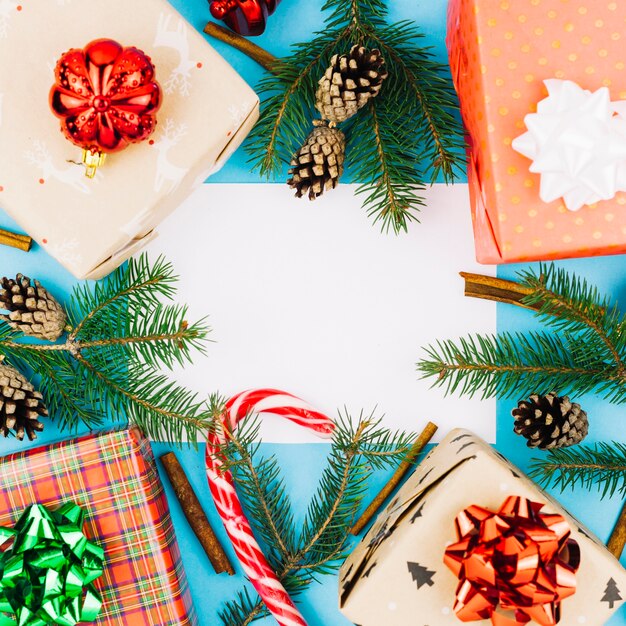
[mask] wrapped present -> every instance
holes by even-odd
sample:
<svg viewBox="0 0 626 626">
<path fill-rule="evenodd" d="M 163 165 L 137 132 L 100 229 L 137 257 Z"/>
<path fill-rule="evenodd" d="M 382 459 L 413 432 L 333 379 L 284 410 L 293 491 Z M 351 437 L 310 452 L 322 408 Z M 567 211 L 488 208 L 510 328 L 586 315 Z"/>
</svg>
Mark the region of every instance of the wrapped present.
<svg viewBox="0 0 626 626">
<path fill-rule="evenodd" d="M 626 20 L 626 4 L 617 2 L 557 3 L 522 0 L 495 2 L 488 0 L 449 0 L 447 43 L 451 68 L 468 136 L 468 175 L 478 262 L 498 263 L 626 253 L 626 111 L 621 100 L 626 99 L 626 81 L 621 24 Z"/>
<path fill-rule="evenodd" d="M 51 511 L 58 510 L 69 501 L 81 507 L 85 514 L 84 530 L 86 537 L 104 550 L 104 572 L 92 583 L 102 598 L 102 610 L 95 623 L 102 626 L 191 626 L 197 623 L 165 497 L 148 440 L 135 429 L 93 435 L 9 455 L 0 459 L 0 526 L 12 527 L 30 505 L 43 505 Z"/>
<path fill-rule="evenodd" d="M 342 567 L 340 578 L 340 604 L 342 612 L 360 626 L 398 626 L 406 624 L 452 626 L 465 622 L 497 626 L 521 626 L 525 624 L 602 626 L 626 597 L 626 572 L 601 542 L 534 483 L 484 441 L 469 431 L 457 429 L 451 432 L 417 468 Z"/>
<path fill-rule="evenodd" d="M 221 56 L 164 0 L 124 0 L 65 2 L 6 0 L 0 4 L 0 145 L 0 207 L 8 212 L 37 242 L 77 277 L 98 278 L 107 274 L 156 236 L 154 228 L 215 170 L 219 168 L 244 139 L 258 117 L 258 98 L 254 92 Z M 111 38 L 123 46 L 140 48 L 154 63 L 156 80 L 161 88 L 161 101 L 156 116 L 157 123 L 149 137 L 107 157 L 93 179 L 86 178 L 80 150 L 60 132 L 61 122 L 51 111 L 49 100 L 57 60 L 70 49 L 81 49 L 100 38 Z M 120 121 L 116 128 L 134 135 L 133 104 L 115 113 Z M 105 109 L 108 101 L 104 97 L 93 106 Z"/>
</svg>

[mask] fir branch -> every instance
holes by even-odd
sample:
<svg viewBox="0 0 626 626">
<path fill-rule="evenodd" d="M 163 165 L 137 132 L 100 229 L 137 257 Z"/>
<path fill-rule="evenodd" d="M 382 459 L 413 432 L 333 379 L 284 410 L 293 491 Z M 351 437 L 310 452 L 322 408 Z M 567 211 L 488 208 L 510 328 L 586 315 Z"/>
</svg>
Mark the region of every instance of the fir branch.
<svg viewBox="0 0 626 626">
<path fill-rule="evenodd" d="M 68 319 L 73 327 L 67 339 L 74 340 L 79 334 L 86 335 L 93 325 L 96 331 L 100 331 L 101 316 L 108 314 L 108 321 L 126 319 L 121 313 L 125 313 L 127 307 L 133 305 L 145 306 L 158 304 L 161 298 L 171 299 L 175 293 L 174 284 L 177 280 L 172 267 L 163 257 L 159 257 L 154 264 L 150 264 L 147 255 L 143 254 L 136 258 L 132 258 L 126 265 L 117 269 L 104 280 L 91 284 L 78 285 L 74 290 L 73 295 L 67 307 Z"/>
<path fill-rule="evenodd" d="M 251 132 L 246 145 L 254 169 L 258 169 L 261 175 L 269 178 L 277 175 L 281 172 L 283 163 L 288 163 L 309 131 L 312 107 L 318 80 L 325 70 L 333 53 L 353 28 L 349 25 L 345 25 L 336 32 L 321 31 L 308 45 L 297 46 L 290 58 L 277 60 L 273 68 L 273 74 L 262 79 L 257 87 L 258 94 L 266 96 L 259 120 Z"/>
<path fill-rule="evenodd" d="M 610 369 L 602 364 L 582 365 L 577 361 L 576 343 L 564 339 L 557 334 L 532 332 L 525 335 L 504 333 L 494 336 L 478 335 L 460 339 L 458 343 L 451 341 L 439 341 L 436 345 L 425 348 L 426 357 L 419 362 L 418 369 L 423 377 L 435 377 L 434 386 L 444 386 L 447 394 L 457 392 L 471 397 L 479 393 L 483 399 L 496 396 L 509 397 L 536 392 L 544 393 L 557 388 L 563 393 L 570 391 L 580 393 L 593 390 L 599 385 L 605 385 L 608 378 L 612 376 Z M 606 389 L 609 395 L 615 393 L 615 386 L 611 385 Z"/>
<path fill-rule="evenodd" d="M 190 441 L 195 440 L 198 434 L 202 434 L 208 424 L 208 413 L 205 408 L 205 401 L 199 399 L 197 394 L 177 385 L 152 369 L 140 363 L 129 364 L 126 372 L 115 367 L 111 371 L 107 366 L 107 361 L 99 361 L 99 367 L 79 353 L 74 356 L 78 362 L 84 369 L 83 385 L 90 404 L 109 405 L 116 415 L 125 416 L 131 421 L 140 425 L 146 434 L 155 439 L 165 439 L 172 442 Z"/>
<path fill-rule="evenodd" d="M 541 265 L 538 273 L 531 270 L 520 273 L 521 286 L 531 291 L 520 304 L 536 309 L 535 313 L 548 330 L 544 332 L 536 332 L 469 337 L 457 341 L 441 341 L 425 348 L 426 355 L 416 366 L 423 377 L 435 377 L 434 386 L 444 386 L 447 393 L 457 392 L 468 395 L 509 397 L 554 391 L 579 395 L 592 391 L 614 403 L 626 403 L 626 322 L 616 306 L 583 280 L 551 265 Z"/>
<path fill-rule="evenodd" d="M 358 187 L 356 193 L 365 196 L 363 205 L 369 216 L 373 218 L 375 223 L 380 221 L 382 230 L 386 232 L 391 229 L 395 232 L 407 231 L 409 222 L 417 219 L 416 212 L 420 207 L 425 205 L 424 199 L 417 194 L 417 190 L 424 190 L 424 185 L 410 182 L 417 157 L 409 134 L 403 132 L 402 127 L 405 121 L 400 110 L 387 110 L 385 102 L 377 107 L 374 100 L 354 118 L 348 135 L 360 137 L 360 141 L 352 144 L 348 156 L 348 164 L 352 169 L 356 179 L 368 181 Z"/>
<path fill-rule="evenodd" d="M 256 90 L 264 97 L 260 119 L 250 136 L 246 146 L 252 165 L 264 176 L 276 176 L 299 148 L 310 129 L 310 122 L 316 116 L 314 105 L 317 82 L 328 66 L 332 55 L 345 53 L 355 44 L 381 49 L 390 75 L 378 97 L 347 126 L 348 161 L 361 185 L 358 191 L 364 195 L 364 207 L 375 222 L 380 222 L 383 230 L 406 231 L 409 222 L 417 219 L 417 212 L 425 201 L 421 194 L 426 181 L 434 182 L 440 174 L 447 183 L 453 181 L 463 162 L 464 139 L 458 116 L 458 105 L 446 66 L 434 61 L 431 50 L 416 44 L 423 36 L 410 20 L 389 25 L 387 3 L 383 0 L 327 0 L 322 9 L 327 12 L 324 30 L 316 34 L 313 40 L 293 46 L 290 55 L 272 64 L 273 73 L 262 80 Z"/>
<path fill-rule="evenodd" d="M 459 167 L 459 154 L 464 147 L 458 123 L 453 112 L 457 109 L 454 91 L 447 77 L 447 66 L 433 62 L 429 48 L 416 47 L 415 42 L 424 37 L 412 22 L 406 20 L 388 28 L 378 20 L 377 24 L 378 28 L 367 26 L 363 29 L 365 33 L 389 61 L 395 76 L 402 76 L 402 80 L 392 87 L 407 91 L 414 96 L 414 105 L 417 105 L 413 115 L 417 117 L 418 145 L 423 146 L 425 159 L 429 157 L 433 167 L 431 182 L 435 181 L 440 172 L 446 182 L 453 182 Z"/>
<path fill-rule="evenodd" d="M 614 362 L 617 376 L 624 377 L 626 373 L 626 366 L 621 352 L 625 347 L 623 336 L 624 322 L 616 304 L 612 304 L 608 298 L 601 295 L 595 286 L 591 286 L 584 280 L 552 265 L 541 264 L 538 272 L 524 271 L 519 274 L 522 284 L 533 290 L 531 294 L 522 299 L 522 303 L 530 306 L 539 305 L 538 314 L 545 324 L 563 332 L 577 335 L 578 340 L 590 346 L 597 352 L 606 351 L 606 357 Z"/>
<path fill-rule="evenodd" d="M 382 468 L 397 464 L 405 457 L 415 437 L 399 432 L 393 433 L 381 427 L 379 420 L 362 414 L 354 424 L 347 414 L 339 414 L 327 464 L 299 532 L 294 523 L 288 496 L 275 459 L 256 459 L 257 453 L 258 421 L 252 417 L 245 418 L 236 432 L 231 433 L 218 452 L 220 458 L 227 458 L 223 469 L 231 469 L 244 505 L 257 534 L 271 551 L 272 563 L 279 578 L 288 592 L 293 595 L 300 593 L 318 576 L 334 572 L 342 561 L 353 522 L 366 489 L 366 481 L 374 467 Z M 253 599 L 245 589 L 224 607 L 220 615 L 223 623 L 229 626 L 246 626 L 267 613 L 262 601 Z M 212 398 L 212 411 L 215 416 L 215 404 Z"/>
<path fill-rule="evenodd" d="M 613 497 L 617 492 L 622 497 L 626 495 L 626 444 L 616 442 L 606 443 L 602 442 L 591 446 L 580 445 L 570 448 L 563 448 L 549 451 L 545 457 L 532 460 L 530 475 L 544 486 L 552 486 L 561 490 L 574 489 L 578 486 L 588 489 L 598 489 L 603 497 Z"/>
<path fill-rule="evenodd" d="M 223 608 L 219 611 L 218 616 L 223 624 L 229 626 L 247 626 L 257 619 L 267 616 L 269 613 L 263 602 L 256 597 L 251 596 L 247 588 L 242 588 L 244 589 L 238 592 L 235 600 L 226 602 Z"/>
<path fill-rule="evenodd" d="M 176 277 L 170 264 L 162 258 L 151 264 L 143 254 L 98 283 L 77 285 L 66 307 L 69 323 L 67 335 L 57 343 L 33 343 L 20 333 L 6 332 L 6 323 L 0 327 L 0 354 L 15 366 L 36 377 L 52 418 L 58 419 L 62 428 L 75 429 L 80 422 L 92 428 L 102 423 L 104 415 L 138 423 L 148 435 L 173 441 L 194 440 L 206 431 L 210 418 L 206 404 L 194 393 L 172 382 L 158 370 L 162 365 L 168 368 L 190 362 L 194 351 L 203 352 L 209 330 L 204 321 L 188 323 L 186 306 L 162 303 L 174 297 Z"/>
</svg>

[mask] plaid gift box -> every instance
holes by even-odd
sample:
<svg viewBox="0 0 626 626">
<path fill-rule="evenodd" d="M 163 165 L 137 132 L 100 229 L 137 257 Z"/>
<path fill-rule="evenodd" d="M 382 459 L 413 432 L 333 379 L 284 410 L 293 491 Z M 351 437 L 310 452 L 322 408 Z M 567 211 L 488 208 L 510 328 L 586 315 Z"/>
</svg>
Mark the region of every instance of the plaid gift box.
<svg viewBox="0 0 626 626">
<path fill-rule="evenodd" d="M 25 508 L 32 503 L 41 503 L 53 510 L 69 499 L 86 510 L 85 534 L 103 548 L 105 553 L 104 575 L 94 582 L 103 597 L 103 610 L 95 623 L 104 626 L 156 626 L 193 625 L 197 623 L 163 489 L 159 479 L 150 444 L 136 428 L 93 435 L 9 455 L 0 459 L 0 525 L 13 526 Z"/>
</svg>

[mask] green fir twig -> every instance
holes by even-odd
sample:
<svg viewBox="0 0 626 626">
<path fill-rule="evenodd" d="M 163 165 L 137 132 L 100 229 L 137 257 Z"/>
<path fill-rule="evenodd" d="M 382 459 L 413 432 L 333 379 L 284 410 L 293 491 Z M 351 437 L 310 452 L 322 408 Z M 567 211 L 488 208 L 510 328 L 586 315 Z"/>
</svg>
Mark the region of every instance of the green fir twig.
<svg viewBox="0 0 626 626">
<path fill-rule="evenodd" d="M 364 196 L 364 207 L 384 231 L 392 230 L 397 233 L 407 230 L 409 222 L 417 219 L 417 213 L 424 202 L 422 195 L 425 183 L 436 181 L 440 175 L 446 183 L 453 181 L 463 162 L 463 135 L 458 116 L 458 105 L 446 66 L 435 62 L 431 49 L 419 45 L 423 35 L 411 20 L 389 25 L 387 2 L 383 0 L 327 0 L 323 7 L 327 13 L 324 29 L 310 41 L 293 46 L 289 56 L 272 63 L 272 73 L 260 82 L 257 89 L 263 97 L 262 114 L 247 144 L 253 167 L 266 177 L 277 176 L 301 145 L 310 130 L 311 121 L 316 115 L 314 106 L 317 83 L 327 67 L 333 54 L 347 52 L 355 43 L 371 49 L 379 48 L 385 58 L 389 74 L 379 96 L 347 125 L 348 161 L 356 180 L 363 181 L 357 191 Z"/>
<path fill-rule="evenodd" d="M 626 444 L 615 442 L 608 443 L 602 442 L 591 446 L 581 445 L 570 448 L 551 450 L 544 457 L 532 460 L 530 475 L 544 486 L 552 486 L 561 490 L 574 489 L 579 486 L 590 490 L 595 488 L 600 492 L 602 497 L 613 497 L 617 492 L 622 497 L 626 496 Z"/>
<path fill-rule="evenodd" d="M 175 294 L 176 277 L 170 264 L 160 257 L 152 265 L 143 254 L 101 281 L 77 286 L 65 307 L 68 320 L 67 331 L 57 343 L 35 343 L 2 323 L 0 330 L 0 356 L 19 369 L 36 377 L 52 418 L 57 420 L 60 427 L 75 430 L 81 422 L 92 428 L 101 424 L 106 416 L 115 420 L 129 420 L 141 426 L 148 435 L 173 441 L 195 441 L 198 434 L 205 433 L 211 418 L 206 403 L 193 392 L 176 384 L 159 370 L 191 362 L 193 350 L 203 352 L 209 330 L 204 320 L 188 323 L 186 306 L 170 303 Z"/>
<path fill-rule="evenodd" d="M 414 439 L 413 435 L 391 432 L 381 427 L 379 419 L 361 414 L 354 423 L 347 414 L 339 414 L 326 467 L 301 525 L 295 522 L 289 497 L 275 456 L 260 458 L 258 444 L 259 420 L 254 416 L 248 416 L 215 453 L 226 461 L 222 468 L 231 470 L 245 509 L 268 559 L 288 593 L 296 595 L 309 586 L 317 577 L 337 571 L 345 555 L 351 527 L 366 491 L 368 478 L 373 470 L 393 466 L 404 458 Z M 220 614 L 221 623 L 228 626 L 246 626 L 268 614 L 264 604 L 245 587 L 234 599 L 226 603 Z M 223 400 L 215 395 L 210 398 L 211 412 L 218 418 L 223 407 Z"/>
<path fill-rule="evenodd" d="M 613 403 L 626 403 L 626 321 L 615 304 L 584 280 L 552 265 L 542 265 L 537 273 L 532 270 L 519 273 L 520 285 L 531 291 L 520 303 L 539 309 L 535 313 L 547 330 L 522 333 L 502 333 L 495 336 L 475 335 L 455 341 L 444 340 L 425 348 L 426 355 L 418 364 L 418 370 L 424 378 L 434 378 L 434 386 L 444 386 L 447 393 L 457 392 L 471 396 L 492 397 L 524 397 L 532 393 L 543 394 L 556 389 L 560 393 L 578 395 L 594 392 Z"/>
</svg>

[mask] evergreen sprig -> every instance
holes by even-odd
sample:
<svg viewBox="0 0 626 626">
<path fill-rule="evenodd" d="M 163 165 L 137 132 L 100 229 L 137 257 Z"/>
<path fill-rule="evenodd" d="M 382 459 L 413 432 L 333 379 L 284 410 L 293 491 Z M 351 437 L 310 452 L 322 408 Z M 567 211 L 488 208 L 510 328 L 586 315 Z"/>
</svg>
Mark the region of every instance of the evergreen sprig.
<svg viewBox="0 0 626 626">
<path fill-rule="evenodd" d="M 357 191 L 364 196 L 364 207 L 384 231 L 404 232 L 425 200 L 420 194 L 426 182 L 434 182 L 440 176 L 447 182 L 452 182 L 463 161 L 463 133 L 457 116 L 458 106 L 446 66 L 435 61 L 431 49 L 419 45 L 423 35 L 412 21 L 389 24 L 386 0 L 327 0 L 322 9 L 328 12 L 324 29 L 310 41 L 293 46 L 289 56 L 278 61 L 272 67 L 273 72 L 260 82 L 257 89 L 264 98 L 262 113 L 247 145 L 253 166 L 263 175 L 269 177 L 278 174 L 298 149 L 310 130 L 311 121 L 316 115 L 314 106 L 317 83 L 330 63 L 331 55 L 347 53 L 354 44 L 381 49 L 389 74 L 378 97 L 348 123 L 345 129 L 348 143 L 347 162 L 357 180 L 363 181 Z"/>
<path fill-rule="evenodd" d="M 170 303 L 176 292 L 175 285 L 177 278 L 170 263 L 161 258 L 152 263 L 143 255 L 130 261 L 101 282 L 77 285 L 65 307 L 68 321 L 67 333 L 57 343 L 36 343 L 10 329 L 4 322 L 0 327 L 0 356 L 22 371 L 36 377 L 52 418 L 57 420 L 60 427 L 73 430 L 82 422 L 91 428 L 100 425 L 105 417 L 138 423 L 149 436 L 175 441 L 194 440 L 199 432 L 205 433 L 211 418 L 206 403 L 193 392 L 171 381 L 160 369 L 190 362 L 193 350 L 203 352 L 209 330 L 204 320 L 189 324 L 186 306 Z"/>
<path fill-rule="evenodd" d="M 602 442 L 592 446 L 580 445 L 576 447 L 550 450 L 545 457 L 533 460 L 530 475 L 544 486 L 553 486 L 563 491 L 579 486 L 590 490 L 595 489 L 599 490 L 602 497 L 611 497 L 618 493 L 622 497 L 626 495 L 626 444 L 615 442 L 608 443 Z"/>
<path fill-rule="evenodd" d="M 380 420 L 371 415 L 362 414 L 354 421 L 345 413 L 339 413 L 327 463 L 302 523 L 296 523 L 288 493 L 276 457 L 260 457 L 258 440 L 259 424 L 256 415 L 248 416 L 216 451 L 219 459 L 227 459 L 222 468 L 231 470 L 245 510 L 269 562 L 289 594 L 296 595 L 309 586 L 318 576 L 335 572 L 343 561 L 351 528 L 367 488 L 367 480 L 374 468 L 383 468 L 395 465 L 405 457 L 415 437 L 401 432 L 392 432 L 380 426 Z M 219 615 L 225 626 L 246 626 L 267 614 L 267 610 L 258 597 L 244 588 L 234 599 L 226 603 Z M 218 420 L 223 408 L 223 400 L 214 394 L 209 401 L 212 413 Z"/>
<path fill-rule="evenodd" d="M 584 280 L 552 265 L 541 265 L 539 271 L 523 271 L 519 275 L 521 285 L 530 291 L 521 303 L 539 309 L 535 312 L 547 331 L 522 333 L 502 333 L 495 336 L 475 335 L 455 341 L 440 341 L 426 348 L 426 357 L 418 363 L 418 371 L 425 377 L 435 377 L 434 385 L 445 387 L 447 393 L 458 392 L 472 396 L 478 394 L 482 397 L 524 397 L 532 393 L 544 394 L 555 389 L 560 393 L 579 395 L 592 391 L 614 403 L 626 403 L 626 321 L 615 304 Z"/>
</svg>

